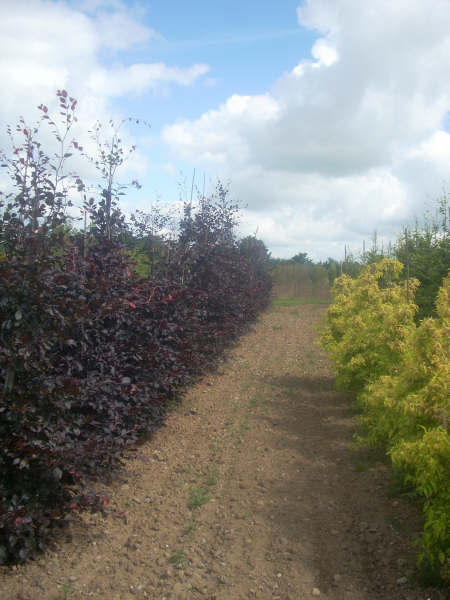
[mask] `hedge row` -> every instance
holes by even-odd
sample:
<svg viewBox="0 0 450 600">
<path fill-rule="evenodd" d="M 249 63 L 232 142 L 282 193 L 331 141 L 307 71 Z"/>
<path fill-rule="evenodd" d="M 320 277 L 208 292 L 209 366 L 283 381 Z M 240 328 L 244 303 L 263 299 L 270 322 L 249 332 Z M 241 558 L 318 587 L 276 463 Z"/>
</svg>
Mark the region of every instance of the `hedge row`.
<svg viewBox="0 0 450 600">
<path fill-rule="evenodd" d="M 400 282 L 401 263 L 392 259 L 384 259 L 379 263 L 369 266 L 355 280 L 343 275 L 337 279 L 333 288 L 334 302 L 328 311 L 326 324 L 322 332 L 321 341 L 332 357 L 338 384 L 344 389 L 355 392 L 362 414 L 363 434 L 358 438 L 361 443 L 383 448 L 391 458 L 395 472 L 408 490 L 424 500 L 425 525 L 419 544 L 419 561 L 425 577 L 450 579 L 450 440 L 448 426 L 450 419 L 450 274 L 443 282 L 436 305 L 437 318 L 426 318 L 416 326 L 414 322 L 415 306 L 413 298 L 417 282 L 413 280 Z"/>
<path fill-rule="evenodd" d="M 120 454 L 141 435 L 161 423 L 168 402 L 197 374 L 210 367 L 219 354 L 245 327 L 268 301 L 270 285 L 268 278 L 255 277 L 250 260 L 240 254 L 237 247 L 210 247 L 208 255 L 202 254 L 202 277 L 208 270 L 216 276 L 204 280 L 204 287 L 192 285 L 199 276 L 199 269 L 191 271 L 188 284 L 175 280 L 146 280 L 137 278 L 120 247 L 105 243 L 92 248 L 86 261 L 77 247 L 71 242 L 57 258 L 47 257 L 27 262 L 4 258 L 0 262 L 0 381 L 3 389 L 0 404 L 0 560 L 25 559 L 30 552 L 43 545 L 46 531 L 52 523 L 63 520 L 69 512 L 88 506 L 99 508 L 104 500 L 89 486 L 117 465 Z"/>
<path fill-rule="evenodd" d="M 68 187 L 59 170 L 69 152 L 52 162 L 37 140 L 38 128 L 28 128 L 22 120 L 16 129 L 24 138 L 23 144 L 17 146 L 11 158 L 2 157 L 14 190 L 0 196 L 0 564 L 26 560 L 45 547 L 56 524 L 64 525 L 75 510 L 102 510 L 108 501 L 98 486 L 118 468 L 125 449 L 163 422 L 168 405 L 197 375 L 212 367 L 225 348 L 241 333 L 269 301 L 270 279 L 267 273 L 267 253 L 263 244 L 252 237 L 239 242 L 234 233 L 236 207 L 228 203 L 226 191 L 220 184 L 211 198 L 201 198 L 196 209 L 188 204 L 178 229 L 178 238 L 169 243 L 159 238 L 158 243 L 165 245 L 164 259 L 149 277 L 138 277 L 128 249 L 121 241 L 133 235 L 118 207 L 111 178 L 105 183 L 99 199 L 85 199 L 84 210 L 90 221 L 83 234 L 71 228 L 65 209 L 68 203 Z M 48 121 L 62 145 L 72 124 L 76 101 L 63 90 L 58 93 L 66 134 L 52 121 Z M 100 156 L 107 175 L 123 160 L 116 137 L 109 151 Z M 87 192 L 80 179 L 73 177 L 80 192 Z M 48 107 L 41 106 L 44 121 L 48 119 Z M 81 147 L 72 140 L 73 149 Z"/>
</svg>

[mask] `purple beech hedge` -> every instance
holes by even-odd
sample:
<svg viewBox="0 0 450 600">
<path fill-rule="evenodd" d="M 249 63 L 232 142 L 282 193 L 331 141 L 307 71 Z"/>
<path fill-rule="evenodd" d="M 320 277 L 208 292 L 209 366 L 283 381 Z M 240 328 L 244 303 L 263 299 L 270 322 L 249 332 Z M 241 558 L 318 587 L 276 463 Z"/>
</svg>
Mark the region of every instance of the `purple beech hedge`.
<svg viewBox="0 0 450 600">
<path fill-rule="evenodd" d="M 200 274 L 191 266 L 188 283 L 182 284 L 175 279 L 144 279 L 137 277 L 120 246 L 105 241 L 92 247 L 86 260 L 75 243 L 68 243 L 63 253 L 27 262 L 5 257 L 0 260 L 0 382 L 3 386 L 0 407 L 0 559 L 5 562 L 26 557 L 43 547 L 52 525 L 64 523 L 72 511 L 89 507 L 100 510 L 106 499 L 93 486 L 118 466 L 124 449 L 162 423 L 168 403 L 195 377 L 211 367 L 226 347 L 242 332 L 268 302 L 271 280 L 255 275 L 251 259 L 239 253 L 238 246 L 216 247 L 203 255 L 196 247 L 196 255 L 201 264 Z M 200 275 L 204 286 L 195 285 Z M 182 267 L 172 264 L 173 271 Z"/>
<path fill-rule="evenodd" d="M 227 201 L 227 191 L 220 185 L 210 198 L 201 198 L 197 208 L 186 205 L 177 240 L 160 244 L 164 252 L 150 277 L 139 277 L 127 251 L 133 238 L 118 205 L 111 180 L 103 187 L 99 199 L 91 198 L 84 204 L 90 218 L 90 229 L 83 234 L 69 227 L 64 208 L 68 193 L 57 190 L 50 159 L 36 140 L 37 129 L 28 128 L 22 120 L 16 129 L 26 141 L 16 146 L 12 158 L 1 157 L 16 191 L 0 196 L 0 564 L 8 564 L 34 557 L 54 538 L 55 528 L 66 525 L 75 511 L 104 510 L 108 500 L 100 485 L 120 469 L 122 453 L 163 423 L 170 401 L 177 398 L 191 381 L 215 365 L 217 359 L 268 303 L 271 285 L 267 270 L 268 254 L 263 243 L 252 237 L 239 241 L 233 232 L 238 209 Z M 76 102 L 62 91 L 58 94 L 67 132 L 70 128 Z M 106 166 L 122 160 L 116 144 L 101 157 Z M 48 110 L 41 105 L 44 120 L 49 121 Z M 79 189 L 84 189 L 78 177 L 73 177 Z"/>
</svg>

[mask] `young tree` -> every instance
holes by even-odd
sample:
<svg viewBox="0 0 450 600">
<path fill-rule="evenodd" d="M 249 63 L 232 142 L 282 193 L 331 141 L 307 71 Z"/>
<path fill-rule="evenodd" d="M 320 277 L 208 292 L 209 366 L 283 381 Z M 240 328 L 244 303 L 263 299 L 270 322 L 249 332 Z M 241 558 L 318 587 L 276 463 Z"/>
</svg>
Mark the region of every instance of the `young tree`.
<svg viewBox="0 0 450 600">
<path fill-rule="evenodd" d="M 409 276 L 419 280 L 420 285 L 416 293 L 415 300 L 419 308 L 416 318 L 418 322 L 427 316 L 436 315 L 435 304 L 438 291 L 450 268 L 450 243 L 449 220 L 448 212 L 450 209 L 447 195 L 443 195 L 439 202 L 437 214 L 433 216 L 425 216 L 421 224 L 417 219 L 413 229 L 405 228 L 402 235 L 398 237 L 394 250 L 396 258 L 403 263 Z"/>
</svg>

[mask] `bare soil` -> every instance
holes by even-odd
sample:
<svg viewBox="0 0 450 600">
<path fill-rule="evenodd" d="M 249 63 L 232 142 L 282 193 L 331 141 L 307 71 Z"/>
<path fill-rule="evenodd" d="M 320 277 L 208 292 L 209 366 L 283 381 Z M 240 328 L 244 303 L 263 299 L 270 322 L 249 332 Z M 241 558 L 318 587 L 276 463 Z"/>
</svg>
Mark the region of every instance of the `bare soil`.
<svg viewBox="0 0 450 600">
<path fill-rule="evenodd" d="M 327 359 L 314 343 L 317 336 L 315 328 L 323 316 L 324 306 L 310 304 L 296 307 L 271 307 L 220 364 L 218 371 L 191 388 L 161 430 L 136 450 L 134 458 L 126 459 L 124 476 L 107 488 L 111 501 L 108 516 L 79 515 L 57 542 L 57 548 L 30 564 L 0 568 L 0 599 L 5 600 L 79 600 L 87 598 L 115 600 L 153 599 L 158 600 L 235 600 L 245 599 L 298 600 L 316 597 L 332 600 L 444 600 L 445 590 L 424 589 L 416 582 L 415 551 L 410 544 L 422 528 L 420 508 L 404 497 L 392 494 L 393 484 L 387 461 L 351 449 L 350 445 L 358 424 L 349 398 L 335 391 Z"/>
</svg>

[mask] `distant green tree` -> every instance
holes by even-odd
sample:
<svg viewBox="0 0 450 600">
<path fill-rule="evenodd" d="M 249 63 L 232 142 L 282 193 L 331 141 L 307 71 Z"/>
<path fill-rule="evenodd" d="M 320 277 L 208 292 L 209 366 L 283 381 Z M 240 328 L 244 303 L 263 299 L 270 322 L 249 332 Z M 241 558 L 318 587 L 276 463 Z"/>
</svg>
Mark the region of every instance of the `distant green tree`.
<svg viewBox="0 0 450 600">
<path fill-rule="evenodd" d="M 419 308 L 416 317 L 418 321 L 425 317 L 435 315 L 435 303 L 438 291 L 450 268 L 450 242 L 448 213 L 449 209 L 448 198 L 445 194 L 439 201 L 437 215 L 425 215 L 421 223 L 417 218 L 414 228 L 410 230 L 406 228 L 398 238 L 394 248 L 395 257 L 405 265 L 406 276 L 417 278 L 421 283 L 416 293 L 415 300 Z"/>
<path fill-rule="evenodd" d="M 127 240 L 127 246 L 133 259 L 136 260 L 137 265 L 136 269 L 139 274 L 144 277 L 155 276 L 156 272 L 161 269 L 168 256 L 169 249 L 168 245 L 167 232 L 172 226 L 173 220 L 173 216 L 167 209 L 167 207 L 156 204 L 150 204 L 148 211 L 137 210 L 131 216 L 131 227 L 132 235 Z"/>
<path fill-rule="evenodd" d="M 260 262 L 268 266 L 270 259 L 271 261 L 270 253 L 262 240 L 256 238 L 256 236 L 251 235 L 244 238 L 239 241 L 239 246 L 240 254 L 248 257 L 257 259 L 257 262 Z"/>
<path fill-rule="evenodd" d="M 341 264 L 341 272 L 354 278 L 358 277 L 362 270 L 364 266 L 361 261 L 356 258 L 351 252 L 347 252 L 344 260 Z"/>
<path fill-rule="evenodd" d="M 390 252 L 386 253 L 382 245 L 380 246 L 378 239 L 378 233 L 376 229 L 375 229 L 372 236 L 372 243 L 369 251 L 364 248 L 361 257 L 361 263 L 365 266 L 369 264 L 373 264 L 379 262 L 384 258 L 390 257 Z"/>
<path fill-rule="evenodd" d="M 307 253 L 303 252 L 299 252 L 294 256 L 290 259 L 291 262 L 299 264 L 313 264 L 313 263 L 312 259 L 308 257 Z"/>
<path fill-rule="evenodd" d="M 330 286 L 331 286 L 336 278 L 341 275 L 341 264 L 335 258 L 328 257 L 327 260 L 320 263 L 319 264 L 326 269 L 329 282 Z"/>
</svg>

